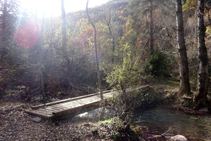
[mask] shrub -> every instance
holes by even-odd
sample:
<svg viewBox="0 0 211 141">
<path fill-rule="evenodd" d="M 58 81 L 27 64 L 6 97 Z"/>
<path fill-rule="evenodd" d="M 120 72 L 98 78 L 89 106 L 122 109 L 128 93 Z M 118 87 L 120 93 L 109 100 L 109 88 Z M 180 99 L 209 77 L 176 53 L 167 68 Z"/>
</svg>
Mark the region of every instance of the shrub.
<svg viewBox="0 0 211 141">
<path fill-rule="evenodd" d="M 124 54 L 123 59 L 123 61 L 121 65 L 117 65 L 114 67 L 112 72 L 108 73 L 106 79 L 107 83 L 108 83 L 116 88 L 120 93 L 118 100 L 119 113 L 120 117 L 125 117 L 124 111 L 130 111 L 126 113 L 130 113 L 131 111 L 129 97 L 131 95 L 127 95 L 126 90 L 126 89 L 139 83 L 140 83 L 139 77 L 140 75 L 138 59 L 133 57 L 131 52 L 130 47 L 127 43 L 123 47 Z"/>
<path fill-rule="evenodd" d="M 171 61 L 170 56 L 167 55 L 162 52 L 157 48 L 156 49 L 152 55 L 148 58 L 146 62 L 143 66 L 143 68 L 144 72 L 153 76 L 160 77 L 165 76 L 165 75 L 167 72 L 171 67 Z"/>
</svg>

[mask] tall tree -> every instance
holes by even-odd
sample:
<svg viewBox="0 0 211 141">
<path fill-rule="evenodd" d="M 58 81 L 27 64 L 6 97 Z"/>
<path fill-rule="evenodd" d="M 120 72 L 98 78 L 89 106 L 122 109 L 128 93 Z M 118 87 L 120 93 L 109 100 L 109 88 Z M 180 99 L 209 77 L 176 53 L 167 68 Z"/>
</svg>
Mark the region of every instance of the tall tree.
<svg viewBox="0 0 211 141">
<path fill-rule="evenodd" d="M 100 116 L 100 120 L 103 118 L 105 110 L 105 103 L 103 97 L 101 86 L 101 77 L 99 67 L 99 61 L 97 48 L 96 41 L 97 43 L 96 39 L 97 37 L 96 32 L 97 34 L 96 29 L 96 28 L 89 15 L 88 7 L 89 1 L 90 0 L 87 0 L 86 8 L 87 16 L 94 30 L 94 44 L 96 57 L 97 71 L 98 82 L 98 86 L 100 93 L 101 100 L 102 102 L 101 101 L 103 108 Z"/>
<path fill-rule="evenodd" d="M 149 44 L 149 48 L 150 54 L 153 54 L 154 50 L 154 41 L 155 34 L 154 36 L 155 31 L 155 27 L 154 20 L 155 20 L 154 16 L 154 12 L 157 7 L 162 6 L 166 4 L 167 0 L 130 0 L 130 1 L 129 5 L 132 10 L 134 14 L 133 15 L 133 20 L 134 18 L 136 22 L 134 23 L 139 23 L 138 20 L 142 19 L 144 18 L 140 18 L 140 15 L 150 15 L 146 17 L 149 17 L 149 39 L 146 44 L 150 43 Z M 143 34 L 143 31 L 140 32 L 141 26 L 140 28 L 140 23 L 137 30 L 137 31 Z"/>
<path fill-rule="evenodd" d="M 65 11 L 64 4 L 64 0 L 61 0 L 61 4 L 62 20 L 62 54 L 65 62 L 64 63 L 64 67 L 67 67 L 66 71 L 67 70 L 65 73 L 67 77 L 65 80 L 67 80 L 67 81 L 72 88 L 74 88 L 74 87 L 70 80 L 71 76 L 71 70 L 70 61 L 67 51 L 67 37 L 66 24 L 67 26 Z"/>
<path fill-rule="evenodd" d="M 5 89 L 7 85 L 7 81 L 9 77 L 11 77 L 10 73 L 8 72 L 4 75 L 2 75 L 2 72 L 4 72 L 4 70 L 12 70 L 13 66 L 18 65 L 14 62 L 18 60 L 16 55 L 14 55 L 15 51 L 16 50 L 12 50 L 12 47 L 10 43 L 10 38 L 11 40 L 13 30 L 16 28 L 16 24 L 15 24 L 18 11 L 17 9 L 19 9 L 19 0 L 12 1 L 4 0 L 0 0 L 0 42 L 0 76 L 1 74 L 0 83 L 0 96 L 1 98 L 1 93 L 4 94 L 4 89 Z M 14 59 L 13 61 L 8 61 L 11 60 Z"/>
<path fill-rule="evenodd" d="M 8 16 L 7 18 L 8 14 L 7 15 L 8 11 L 8 7 L 7 9 L 8 5 L 7 0 L 4 0 L 4 5 L 2 19 L 2 25 L 3 35 L 2 40 L 6 45 L 5 41 L 6 43 L 7 37 L 7 33 L 8 25 L 7 20 L 8 22 Z"/>
<path fill-rule="evenodd" d="M 40 55 L 39 60 L 40 58 L 39 63 L 39 69 L 40 79 L 40 83 L 41 93 L 43 97 L 43 101 L 45 104 L 46 100 L 46 96 L 44 90 L 44 80 L 42 68 L 44 67 L 42 67 L 43 65 L 43 35 L 44 25 L 45 15 L 44 17 L 45 13 L 43 10 L 43 16 L 41 30 L 40 39 L 39 43 L 40 49 Z"/>
<path fill-rule="evenodd" d="M 64 4 L 64 0 L 61 0 L 61 5 L 62 19 L 62 48 L 64 49 L 66 46 L 66 22 L 65 11 Z"/>
<path fill-rule="evenodd" d="M 134 13 L 133 18 L 137 20 L 140 20 L 140 15 L 149 15 L 149 24 L 150 22 L 149 29 L 149 48 L 150 54 L 153 54 L 154 50 L 154 33 L 153 31 L 154 27 L 153 22 L 154 24 L 153 19 L 153 13 L 154 7 L 153 7 L 155 0 L 130 0 L 130 6 L 132 10 Z M 137 27 L 140 28 L 142 27 Z"/>
<path fill-rule="evenodd" d="M 204 14 L 205 0 L 198 0 L 197 5 L 197 19 L 198 37 L 198 50 L 199 68 L 198 73 L 197 88 L 196 92 L 194 95 L 194 99 L 195 107 L 193 108 L 197 109 L 206 105 L 207 96 L 208 92 L 209 82 L 208 61 L 207 50 L 205 44 L 205 34 L 206 28 L 204 24 Z"/>
<path fill-rule="evenodd" d="M 188 62 L 186 49 L 184 35 L 183 18 L 182 8 L 182 4 L 181 0 L 177 0 L 176 3 L 176 16 L 177 34 L 177 46 L 179 54 L 179 64 L 180 82 L 180 88 L 177 95 L 180 96 L 184 94 L 190 94 L 190 90 L 189 75 Z"/>
<path fill-rule="evenodd" d="M 149 5 L 150 9 L 150 53 L 153 54 L 154 52 L 154 43 L 153 30 L 153 2 L 154 1 L 150 0 L 150 7 Z"/>
<path fill-rule="evenodd" d="M 0 40 L 3 42 L 9 42 L 9 38 L 10 40 L 12 33 L 13 35 L 13 31 L 16 25 L 15 26 L 16 19 L 18 14 L 20 14 L 18 10 L 19 10 L 20 6 L 20 1 L 18 0 L 1 0 L 0 3 L 0 13 L 1 13 L 0 17 L 1 23 L 0 22 L 1 26 L 0 28 L 2 29 L 0 36 L 1 34 Z"/>
<path fill-rule="evenodd" d="M 111 14 L 112 6 L 111 8 L 111 3 L 107 5 L 109 6 L 105 7 L 105 9 L 108 9 L 108 11 L 104 11 L 105 14 L 104 15 L 104 19 L 105 17 L 106 24 L 109 30 L 109 33 L 112 39 L 112 54 L 113 52 L 112 59 L 112 64 L 114 64 L 115 57 L 114 59 L 115 48 L 116 44 L 115 46 L 115 41 L 112 30 L 111 23 L 112 15 Z M 109 15 L 106 16 L 107 13 Z"/>
</svg>

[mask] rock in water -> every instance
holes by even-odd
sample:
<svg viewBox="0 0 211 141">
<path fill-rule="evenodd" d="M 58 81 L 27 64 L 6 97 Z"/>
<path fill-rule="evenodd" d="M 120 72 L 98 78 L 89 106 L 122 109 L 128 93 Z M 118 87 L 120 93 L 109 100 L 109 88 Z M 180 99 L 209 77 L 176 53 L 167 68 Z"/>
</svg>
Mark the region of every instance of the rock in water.
<svg viewBox="0 0 211 141">
<path fill-rule="evenodd" d="M 188 141 L 187 138 L 181 135 L 178 135 L 171 137 L 170 141 Z"/>
<path fill-rule="evenodd" d="M 208 108 L 206 107 L 199 110 L 201 112 L 209 112 Z"/>
<path fill-rule="evenodd" d="M 31 120 L 38 123 L 41 122 L 41 118 L 40 117 L 31 118 L 33 119 Z"/>
<path fill-rule="evenodd" d="M 166 138 L 164 136 L 160 135 L 156 135 L 152 137 L 149 137 L 148 140 L 150 141 L 166 141 Z"/>
</svg>

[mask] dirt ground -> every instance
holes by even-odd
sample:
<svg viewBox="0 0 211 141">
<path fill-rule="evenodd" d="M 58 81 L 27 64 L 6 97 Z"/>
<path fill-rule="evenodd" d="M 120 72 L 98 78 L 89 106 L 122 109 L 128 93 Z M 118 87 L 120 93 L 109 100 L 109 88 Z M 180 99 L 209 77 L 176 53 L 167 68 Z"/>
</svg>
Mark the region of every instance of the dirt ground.
<svg viewBox="0 0 211 141">
<path fill-rule="evenodd" d="M 83 140 L 86 136 L 87 132 L 88 134 L 90 130 L 85 127 L 78 126 L 78 123 L 75 123 L 71 121 L 65 120 L 58 123 L 55 123 L 51 121 L 43 120 L 37 123 L 32 120 L 34 117 L 25 113 L 20 109 L 18 110 L 14 110 L 10 112 L 6 113 L 1 113 L 1 119 L 0 136 L 0 140 L 5 141 L 14 141 L 19 140 L 28 141 L 32 140 L 33 141 L 44 140 L 42 141 L 59 140 Z"/>
<path fill-rule="evenodd" d="M 113 140 L 114 131 L 109 129 L 112 127 L 102 125 L 98 125 L 98 123 L 92 122 L 90 125 L 85 119 L 73 119 L 75 120 L 67 119 L 58 121 L 48 120 L 42 120 L 38 122 L 33 121 L 34 116 L 24 113 L 24 110 L 27 109 L 33 105 L 36 105 L 40 103 L 22 103 L 17 101 L 16 102 L 14 98 L 11 102 L 11 100 L 1 101 L 0 104 L 0 141 L 38 141 L 65 141 L 94 140 L 100 140 L 98 141 L 107 140 Z M 160 85 L 155 87 L 155 89 L 160 91 L 161 93 L 166 94 L 169 92 L 173 92 L 177 90 L 174 84 L 168 86 L 163 87 L 166 83 L 160 83 Z M 3 111 L 7 109 L 12 109 L 10 108 L 14 107 L 18 105 L 25 105 L 15 109 L 4 112 Z M 97 128 L 99 133 L 96 137 L 93 132 Z"/>
</svg>

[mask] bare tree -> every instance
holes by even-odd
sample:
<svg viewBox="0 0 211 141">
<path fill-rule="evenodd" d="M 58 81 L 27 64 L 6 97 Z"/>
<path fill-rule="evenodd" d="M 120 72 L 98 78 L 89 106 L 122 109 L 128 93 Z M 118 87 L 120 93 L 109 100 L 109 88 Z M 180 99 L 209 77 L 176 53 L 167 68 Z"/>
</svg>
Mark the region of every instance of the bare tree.
<svg viewBox="0 0 211 141">
<path fill-rule="evenodd" d="M 1 14 L 0 19 L 1 17 L 1 23 L 0 23 L 2 31 L 2 36 L 0 37 L 3 44 L 2 45 L 1 44 L 2 48 L 9 50 L 9 43 L 15 27 L 14 22 L 15 24 L 17 16 L 19 12 L 20 11 L 18 11 L 20 7 L 19 0 L 14 1 L 12 0 L 1 0 L 0 3 L 0 8 Z"/>
<path fill-rule="evenodd" d="M 7 38 L 6 34 L 7 36 L 7 28 L 8 30 L 7 23 L 8 25 L 7 20 L 7 11 L 8 13 L 7 8 L 7 0 L 4 0 L 4 5 L 2 19 L 2 26 L 3 34 L 2 41 L 5 42 L 6 42 Z"/>
<path fill-rule="evenodd" d="M 193 108 L 198 109 L 206 105 L 207 96 L 208 92 L 209 82 L 208 62 L 207 50 L 205 44 L 205 34 L 206 28 L 204 24 L 204 14 L 205 0 L 198 0 L 197 7 L 197 14 L 198 18 L 197 19 L 198 37 L 198 52 L 199 66 L 198 75 L 197 86 L 197 90 L 195 94 L 194 95 L 194 99 L 195 107 Z"/>
<path fill-rule="evenodd" d="M 94 40 L 95 52 L 96 56 L 97 70 L 98 83 L 98 87 L 100 92 L 101 100 L 102 102 L 101 103 L 103 107 L 102 112 L 101 110 L 100 120 L 103 118 L 105 110 L 105 103 L 103 97 L 101 86 L 101 77 L 99 67 L 99 61 L 97 48 L 96 41 L 96 36 L 97 38 L 96 32 L 96 28 L 89 15 L 88 8 L 89 0 L 87 0 L 86 9 L 87 15 L 90 22 L 94 30 Z"/>
<path fill-rule="evenodd" d="M 189 75 L 188 62 L 186 49 L 184 35 L 183 18 L 182 8 L 182 4 L 181 0 L 176 0 L 176 16 L 177 34 L 177 46 L 179 54 L 179 64 L 180 82 L 180 88 L 177 94 L 177 96 L 180 96 L 184 94 L 190 94 L 190 90 Z"/>
<path fill-rule="evenodd" d="M 150 1 L 149 5 L 150 3 L 150 54 L 153 54 L 154 52 L 154 43 L 153 30 L 154 25 L 153 24 L 153 1 L 151 0 Z"/>
<path fill-rule="evenodd" d="M 45 19 L 44 14 L 45 14 L 43 11 L 43 19 L 41 29 L 40 45 L 40 55 L 39 68 L 40 80 L 41 94 L 42 94 L 44 103 L 46 102 L 46 96 L 44 90 L 44 80 L 42 68 L 43 64 L 43 37 L 44 23 L 44 17 Z"/>
<path fill-rule="evenodd" d="M 109 30 L 109 33 L 112 39 L 112 53 L 113 51 L 112 60 L 112 64 L 114 64 L 115 57 L 114 59 L 115 48 L 116 44 L 115 46 L 115 39 L 113 35 L 111 23 L 111 19 L 112 17 L 111 13 L 112 7 L 111 9 L 111 4 L 109 4 L 108 7 L 104 7 L 107 9 L 108 9 L 108 11 L 104 11 L 104 16 L 106 23 L 107 26 Z M 106 12 L 108 14 L 106 17 Z"/>
<path fill-rule="evenodd" d="M 64 0 L 61 0 L 61 4 L 62 20 L 62 54 L 65 61 L 65 63 L 64 64 L 66 68 L 67 66 L 67 72 L 66 70 L 67 77 L 68 78 L 66 78 L 69 84 L 73 89 L 74 87 L 69 78 L 71 77 L 71 73 L 70 60 L 68 56 L 67 50 L 66 48 L 67 44 L 67 40 L 66 35 L 67 34 L 66 27 L 67 22 L 66 21 L 65 11 L 64 4 Z"/>
<path fill-rule="evenodd" d="M 64 4 L 64 0 L 61 0 L 61 4 L 62 18 L 62 48 L 64 49 L 66 46 L 66 20 L 65 13 Z"/>
</svg>

